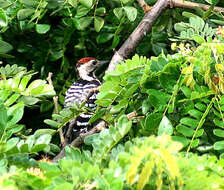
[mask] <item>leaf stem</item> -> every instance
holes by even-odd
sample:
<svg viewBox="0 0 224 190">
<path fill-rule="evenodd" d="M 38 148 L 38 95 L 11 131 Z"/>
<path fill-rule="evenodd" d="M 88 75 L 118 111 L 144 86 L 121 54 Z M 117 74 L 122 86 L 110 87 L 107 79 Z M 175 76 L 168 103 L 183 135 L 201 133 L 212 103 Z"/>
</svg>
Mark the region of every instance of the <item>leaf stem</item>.
<svg viewBox="0 0 224 190">
<path fill-rule="evenodd" d="M 191 148 L 193 142 L 196 136 L 196 134 L 198 130 L 203 124 L 205 120 L 205 119 L 209 112 L 212 107 L 212 105 L 214 102 L 216 98 L 215 96 L 214 99 L 213 97 L 206 109 L 198 124 L 191 140 L 187 150 L 186 157 L 188 157 L 188 154 Z"/>
</svg>

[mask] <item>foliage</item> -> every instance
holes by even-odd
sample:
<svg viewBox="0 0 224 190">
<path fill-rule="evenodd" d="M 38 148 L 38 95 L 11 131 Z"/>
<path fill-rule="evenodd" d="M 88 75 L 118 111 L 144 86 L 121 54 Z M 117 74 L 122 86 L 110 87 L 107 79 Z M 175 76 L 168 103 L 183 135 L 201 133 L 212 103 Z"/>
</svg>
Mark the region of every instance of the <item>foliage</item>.
<svg viewBox="0 0 224 190">
<path fill-rule="evenodd" d="M 223 14 L 213 12 L 214 6 L 224 6 L 223 2 L 216 0 L 196 0 L 192 2 L 207 3 L 211 5 L 208 12 L 196 7 L 193 11 L 182 9 L 169 9 L 157 20 L 152 29 L 136 50 L 137 54 L 130 59 L 123 61 L 115 70 L 107 73 L 99 72 L 99 78 L 103 77 L 104 82 L 97 97 L 98 107 L 90 121 L 105 120 L 109 127 L 96 134 L 84 138 L 85 145 L 79 149 L 72 147 L 65 147 L 66 157 L 55 163 L 43 161 L 37 162 L 42 155 L 52 158 L 59 149 L 58 134 L 59 129 L 63 128 L 75 117 L 90 110 L 84 107 L 85 102 L 79 106 L 75 105 L 70 108 L 60 108 L 64 101 L 64 92 L 77 77 L 73 63 L 82 57 L 89 56 L 94 56 L 100 59 L 110 59 L 113 51 L 121 45 L 143 17 L 144 13 L 140 6 L 134 0 L 116 0 L 112 1 L 86 0 L 0 0 L 0 64 L 3 64 L 0 71 L 0 189 L 107 189 L 219 189 L 223 189 L 224 145 L 223 119 L 224 101 L 223 67 L 224 55 L 224 39 L 223 24 Z M 58 110 L 53 108 L 55 103 L 47 98 L 56 95 L 54 88 L 43 80 L 47 75 L 49 71 L 54 73 L 53 83 L 59 99 Z M 54 129 L 47 129 L 43 121 Z M 148 5 L 153 5 L 155 1 L 147 1 Z M 133 118 L 127 119 L 131 113 L 135 113 Z"/>
<path fill-rule="evenodd" d="M 205 189 L 223 189 L 223 160 L 219 161 L 214 157 L 190 155 L 188 158 L 178 153 L 181 147 L 181 144 L 174 142 L 167 136 L 161 136 L 159 137 L 149 137 L 141 139 L 135 139 L 133 143 L 129 142 L 125 143 L 125 150 L 112 159 L 108 160 L 108 164 L 96 164 L 89 151 L 81 151 L 76 148 L 66 148 L 66 157 L 59 161 L 59 163 L 40 162 L 39 167 L 21 171 L 16 168 L 8 168 L 5 163 L 1 168 L 8 172 L 7 176 L 3 171 L 3 179 L 0 183 L 2 188 L 23 189 L 37 189 L 41 187 L 43 189 L 61 189 L 59 188 L 74 189 L 92 188 L 99 189 L 133 189 L 134 187 L 137 189 L 180 189 L 184 186 L 184 189 L 198 189 L 202 187 Z"/>
<path fill-rule="evenodd" d="M 23 116 L 25 106 L 31 106 L 35 104 L 43 99 L 47 96 L 52 96 L 56 94 L 52 86 L 46 83 L 46 81 L 40 80 L 41 79 L 30 82 L 30 80 L 33 74 L 32 72 L 28 72 L 24 67 L 11 66 L 7 65 L 6 67 L 1 67 L 0 70 L 1 74 L 0 87 L 0 151 L 0 158 L 9 158 L 13 156 L 27 154 L 31 154 L 36 153 L 48 148 L 50 151 L 50 146 L 51 136 L 54 132 L 54 130 L 48 129 L 40 129 L 36 131 L 33 135 L 29 135 L 25 130 L 25 125 L 19 123 Z"/>
</svg>

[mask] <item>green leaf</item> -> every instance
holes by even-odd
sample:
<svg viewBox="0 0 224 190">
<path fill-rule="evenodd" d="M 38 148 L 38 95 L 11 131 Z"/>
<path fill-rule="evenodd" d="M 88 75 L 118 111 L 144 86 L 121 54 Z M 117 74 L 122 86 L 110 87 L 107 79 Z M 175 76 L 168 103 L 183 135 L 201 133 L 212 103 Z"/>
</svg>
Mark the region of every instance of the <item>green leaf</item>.
<svg viewBox="0 0 224 190">
<path fill-rule="evenodd" d="M 150 104 L 156 108 L 159 108 L 161 106 L 165 106 L 169 100 L 170 99 L 170 95 L 161 91 L 159 91 L 154 89 L 150 89 L 146 92 L 149 94 L 149 100 Z"/>
<path fill-rule="evenodd" d="M 100 118 L 105 114 L 106 110 L 107 109 L 102 108 L 97 112 L 90 118 L 89 123 L 93 123 L 94 122 L 98 119 Z"/>
<path fill-rule="evenodd" d="M 4 41 L 0 40 L 0 54 L 4 54 L 8 52 L 14 48 L 8 43 Z"/>
<path fill-rule="evenodd" d="M 38 145 L 34 145 L 31 150 L 31 152 L 39 152 L 43 150 L 47 147 L 47 144 L 36 144 Z"/>
<path fill-rule="evenodd" d="M 186 23 L 181 22 L 179 23 L 174 24 L 174 29 L 178 32 L 184 31 L 190 26 Z"/>
<path fill-rule="evenodd" d="M 99 32 L 103 26 L 104 24 L 104 19 L 100 17 L 96 16 L 94 19 L 94 27 L 97 33 L 98 32 Z"/>
<path fill-rule="evenodd" d="M 184 11 L 183 13 L 182 11 L 182 14 L 183 16 L 188 18 L 193 17 L 198 17 L 198 16 L 192 13 Z"/>
<path fill-rule="evenodd" d="M 146 100 L 143 100 L 142 105 L 142 113 L 145 114 L 149 111 L 150 107 L 150 103 L 148 99 L 144 99 Z"/>
<path fill-rule="evenodd" d="M 6 109 L 3 104 L 0 104 L 0 136 L 1 138 L 6 127 L 7 121 L 7 113 Z"/>
<path fill-rule="evenodd" d="M 24 104 L 21 102 L 15 105 L 14 106 L 14 110 L 10 113 L 8 115 L 13 117 L 8 121 L 7 125 L 9 126 L 13 126 L 14 125 L 21 120 L 24 112 Z M 9 113 L 9 110 L 8 111 Z"/>
<path fill-rule="evenodd" d="M 139 84 L 134 84 L 130 86 L 131 87 L 127 89 L 124 94 L 124 97 L 130 98 L 130 96 L 132 96 L 135 91 L 136 93 L 137 88 L 138 90 Z"/>
<path fill-rule="evenodd" d="M 184 137 L 176 136 L 172 136 L 172 138 L 171 136 L 172 140 L 179 142 L 184 146 L 182 147 L 186 147 L 189 143 L 190 142 L 189 139 L 188 139 Z"/>
<path fill-rule="evenodd" d="M 96 39 L 97 43 L 100 44 L 105 43 L 112 39 L 114 35 L 115 34 L 109 33 L 103 33 L 99 35 L 98 35 Z"/>
<path fill-rule="evenodd" d="M 159 113 L 153 113 L 148 115 L 147 116 L 145 122 L 145 129 L 150 131 L 153 130 L 157 129 L 159 127 L 159 123 L 160 124 L 163 117 L 163 114 Z"/>
<path fill-rule="evenodd" d="M 91 7 L 93 3 L 92 0 L 79 0 L 80 3 L 85 6 L 89 8 Z"/>
<path fill-rule="evenodd" d="M 26 19 L 32 15 L 33 15 L 33 14 L 35 11 L 35 9 L 21 9 L 17 12 L 17 16 L 18 20 L 21 20 L 19 21 L 24 20 Z"/>
<path fill-rule="evenodd" d="M 114 35 L 113 41 L 111 46 L 112 50 L 114 48 L 116 48 L 120 41 L 120 37 L 118 35 Z"/>
<path fill-rule="evenodd" d="M 17 145 L 19 141 L 19 138 L 17 137 L 13 138 L 12 138 L 7 141 L 7 151 L 8 151 Z"/>
<path fill-rule="evenodd" d="M 82 17 L 79 19 L 75 20 L 75 24 L 78 30 L 83 30 L 91 24 L 93 18 L 89 16 L 85 16 L 87 17 Z"/>
<path fill-rule="evenodd" d="M 224 141 L 216 141 L 214 144 L 214 149 L 217 150 L 223 150 L 224 148 Z"/>
<path fill-rule="evenodd" d="M 78 148 L 66 146 L 65 149 L 66 159 L 76 160 L 80 162 L 81 162 L 81 155 L 82 157 L 80 150 Z"/>
<path fill-rule="evenodd" d="M 116 105 L 111 108 L 110 113 L 114 114 L 120 112 L 122 108 L 123 108 L 127 107 L 128 103 L 128 99 L 123 99 L 119 102 L 120 103 Z"/>
<path fill-rule="evenodd" d="M 211 5 L 216 5 L 219 1 L 219 0 L 204 0 Z M 221 2 L 222 1 L 220 1 L 220 2 Z"/>
<path fill-rule="evenodd" d="M 55 128 L 59 128 L 57 127 L 61 124 L 57 122 L 49 119 L 45 119 L 44 122 L 45 123 Z"/>
<path fill-rule="evenodd" d="M 1 7 L 0 10 L 0 27 L 6 27 L 8 24 L 8 20 L 5 12 Z"/>
<path fill-rule="evenodd" d="M 35 143 L 36 144 L 49 144 L 51 140 L 51 135 L 49 134 L 42 134 L 44 135 L 40 135 L 39 138 L 38 137 Z"/>
<path fill-rule="evenodd" d="M 173 133 L 173 127 L 171 123 L 167 117 L 165 116 L 164 116 L 161 121 L 159 125 L 158 131 L 158 135 L 166 134 L 167 135 L 172 135 Z"/>
<path fill-rule="evenodd" d="M 180 121 L 180 123 L 181 123 L 192 128 L 196 128 L 199 122 L 199 121 L 194 119 L 185 117 L 186 118 L 182 118 Z"/>
<path fill-rule="evenodd" d="M 96 15 L 101 16 L 103 16 L 106 12 L 106 8 L 104 7 L 100 7 L 96 9 Z"/>
<path fill-rule="evenodd" d="M 188 111 L 189 115 L 190 115 L 195 118 L 199 120 L 200 120 L 203 115 L 203 113 L 195 109 L 190 110 Z"/>
<path fill-rule="evenodd" d="M 21 81 L 19 85 L 19 90 L 24 91 L 28 83 L 31 78 L 31 76 L 29 75 L 25 76 L 24 76 Z"/>
<path fill-rule="evenodd" d="M 51 26 L 47 24 L 38 24 L 37 23 L 36 28 L 37 33 L 41 34 L 45 34 L 46 33 L 50 30 Z"/>
<path fill-rule="evenodd" d="M 16 101 L 20 96 L 20 94 L 13 94 L 10 98 L 9 97 L 5 103 L 6 106 L 9 106 L 16 102 Z"/>
<path fill-rule="evenodd" d="M 131 0 L 121 0 L 123 4 L 125 4 L 129 2 Z"/>
<path fill-rule="evenodd" d="M 40 101 L 40 99 L 35 97 L 29 96 L 23 96 L 19 99 L 24 102 L 25 105 L 33 105 Z"/>
<path fill-rule="evenodd" d="M 215 125 L 217 125 L 219 127 L 224 129 L 224 122 L 223 121 L 216 118 L 213 120 L 213 121 Z"/>
<path fill-rule="evenodd" d="M 194 34 L 193 39 L 193 40 L 199 44 L 205 43 L 205 42 L 204 38 L 197 34 Z"/>
<path fill-rule="evenodd" d="M 123 15 L 123 8 L 114 8 L 113 11 L 115 15 L 118 19 L 121 19 Z"/>
<path fill-rule="evenodd" d="M 74 7 L 75 8 L 76 8 L 78 3 L 77 0 L 68 0 L 68 3 Z"/>
<path fill-rule="evenodd" d="M 60 50 L 56 51 L 52 51 L 50 58 L 50 61 L 55 61 L 63 57 L 64 53 L 63 50 Z"/>
<path fill-rule="evenodd" d="M 127 16 L 130 21 L 134 21 L 136 19 L 137 15 L 137 9 L 133 7 L 126 6 L 125 5 L 124 10 Z"/>
<path fill-rule="evenodd" d="M 39 2 L 35 0 L 20 0 L 24 5 L 28 7 L 31 7 L 36 8 L 34 7 L 38 6 Z"/>
<path fill-rule="evenodd" d="M 28 144 L 24 143 L 23 145 L 19 147 L 21 153 L 25 153 L 29 152 L 29 148 Z"/>
<path fill-rule="evenodd" d="M 74 189 L 74 185 L 68 182 L 63 182 L 65 183 L 61 183 L 57 185 L 54 189 L 55 190 L 62 190 L 60 189 L 73 190 Z"/>
<path fill-rule="evenodd" d="M 213 132 L 216 136 L 220 137 L 224 137 L 224 130 L 220 129 L 214 129 Z"/>
<path fill-rule="evenodd" d="M 124 136 L 130 129 L 132 125 L 132 124 L 131 120 L 130 122 L 126 115 L 121 115 L 123 116 L 119 117 L 117 124 L 117 126 L 116 126 L 118 129 L 121 135 Z"/>
<path fill-rule="evenodd" d="M 86 15 L 87 15 L 87 14 L 90 10 L 90 9 L 82 5 L 78 6 L 78 9 L 75 17 L 78 18 L 82 17 Z"/>
<path fill-rule="evenodd" d="M 194 133 L 194 130 L 191 128 L 187 127 L 183 125 L 178 125 L 177 127 L 177 131 L 183 135 L 188 137 L 192 137 Z"/>
<path fill-rule="evenodd" d="M 168 63 L 165 58 L 161 57 L 157 57 L 159 58 L 152 58 L 151 61 L 150 68 L 152 72 L 158 72 L 163 70 L 163 69 Z"/>
<path fill-rule="evenodd" d="M 0 0 L 0 8 L 5 8 L 10 6 L 11 5 L 13 4 L 4 0 Z"/>
</svg>

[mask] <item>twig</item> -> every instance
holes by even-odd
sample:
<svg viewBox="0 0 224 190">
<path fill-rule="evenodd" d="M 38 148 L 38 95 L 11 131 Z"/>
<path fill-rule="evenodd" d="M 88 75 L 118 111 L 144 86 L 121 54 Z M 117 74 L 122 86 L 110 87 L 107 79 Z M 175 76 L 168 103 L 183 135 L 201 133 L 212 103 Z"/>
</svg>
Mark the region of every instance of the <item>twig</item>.
<svg viewBox="0 0 224 190">
<path fill-rule="evenodd" d="M 98 133 L 104 129 L 105 129 L 107 124 L 106 123 L 105 121 L 102 121 L 100 122 L 94 127 L 89 131 L 85 133 L 81 133 L 77 138 L 73 140 L 71 144 L 69 144 L 69 146 L 78 147 L 83 144 L 85 138 L 90 135 L 97 133 Z M 57 161 L 65 156 L 65 146 L 61 151 L 52 161 L 53 162 L 57 162 Z M 137 113 L 135 111 L 130 113 L 127 116 L 129 120 L 132 120 L 137 117 Z"/>
<path fill-rule="evenodd" d="M 178 7 L 182 8 L 195 9 L 195 7 L 198 7 L 204 10 L 210 10 L 208 9 L 212 6 L 208 5 L 207 5 L 199 3 L 195 3 L 183 0 L 169 0 L 169 4 L 171 5 L 171 3 L 173 7 Z M 215 6 L 213 10 L 216 12 L 224 12 L 224 8 Z"/>
<path fill-rule="evenodd" d="M 146 0 L 137 0 L 137 1 L 141 7 L 144 11 L 146 13 L 152 9 L 145 1 Z"/>
<path fill-rule="evenodd" d="M 58 105 L 58 96 L 54 96 L 53 99 L 55 110 L 56 114 L 60 113 L 59 112 Z M 53 73 L 51 71 L 50 73 L 49 71 L 48 76 L 46 80 L 48 81 L 49 85 L 50 85 L 54 88 L 52 80 Z M 59 131 L 60 140 L 62 145 L 65 144 L 65 141 L 62 130 L 61 128 Z"/>
<path fill-rule="evenodd" d="M 53 86 L 52 78 L 53 74 L 54 73 L 50 72 L 49 71 L 48 76 L 46 79 L 48 81 L 49 85 Z"/>
</svg>

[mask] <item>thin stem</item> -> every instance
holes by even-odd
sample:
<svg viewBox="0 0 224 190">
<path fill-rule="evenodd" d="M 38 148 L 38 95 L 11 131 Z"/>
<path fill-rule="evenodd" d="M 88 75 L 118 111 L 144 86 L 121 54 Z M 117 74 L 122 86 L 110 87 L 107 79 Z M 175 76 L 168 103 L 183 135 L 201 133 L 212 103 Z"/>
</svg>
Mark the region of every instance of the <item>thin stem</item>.
<svg viewBox="0 0 224 190">
<path fill-rule="evenodd" d="M 204 113 L 197 126 L 192 138 L 188 147 L 186 157 L 188 157 L 188 154 L 191 148 L 193 142 L 195 138 L 196 134 L 198 130 L 203 124 L 205 120 L 205 119 L 209 112 L 212 107 L 213 102 L 214 102 L 216 97 L 214 97 L 210 102 L 210 103 L 207 107 Z"/>
</svg>

